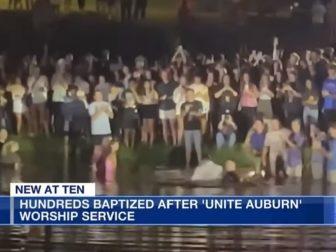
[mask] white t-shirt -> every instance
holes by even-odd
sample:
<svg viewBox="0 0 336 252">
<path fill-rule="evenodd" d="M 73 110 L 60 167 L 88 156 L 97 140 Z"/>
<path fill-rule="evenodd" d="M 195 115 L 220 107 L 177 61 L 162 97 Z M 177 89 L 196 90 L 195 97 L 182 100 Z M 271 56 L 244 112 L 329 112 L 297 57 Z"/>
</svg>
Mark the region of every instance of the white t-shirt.
<svg viewBox="0 0 336 252">
<path fill-rule="evenodd" d="M 327 12 L 326 8 L 323 4 L 319 3 L 318 4 L 314 4 L 312 10 L 312 20 L 313 24 L 323 24 L 325 19 L 326 12 Z"/>
<path fill-rule="evenodd" d="M 179 115 L 181 114 L 181 107 L 182 105 L 185 101 L 185 92 L 183 88 L 181 87 L 177 87 L 174 91 L 173 96 L 173 100 L 176 105 L 176 114 Z"/>
<path fill-rule="evenodd" d="M 31 92 L 32 96 L 32 102 L 35 104 L 43 103 L 47 101 L 47 95 L 49 84 L 48 79 L 47 77 L 42 75 L 37 79 L 34 77 L 29 77 L 28 82 L 28 87 Z"/>
<path fill-rule="evenodd" d="M 107 135 L 111 134 L 111 130 L 109 120 L 109 115 L 106 113 L 102 113 L 97 117 L 94 119 L 95 118 L 91 118 L 91 131 L 92 135 Z M 111 113 L 112 111 L 111 105 L 108 102 L 102 101 L 100 102 L 92 102 L 89 106 L 89 113 L 91 117 L 96 113 L 96 111 L 106 106 Z"/>
</svg>

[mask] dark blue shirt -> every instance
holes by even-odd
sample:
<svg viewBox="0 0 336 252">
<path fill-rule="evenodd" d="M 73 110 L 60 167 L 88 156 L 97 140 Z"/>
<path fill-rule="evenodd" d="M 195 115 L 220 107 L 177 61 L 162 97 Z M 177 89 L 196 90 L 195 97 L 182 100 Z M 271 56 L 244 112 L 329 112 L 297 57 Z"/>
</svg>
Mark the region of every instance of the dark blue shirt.
<svg viewBox="0 0 336 252">
<path fill-rule="evenodd" d="M 329 92 L 332 95 L 336 95 L 336 80 L 334 79 L 328 79 L 324 82 L 323 87 L 323 89 L 321 90 Z M 336 109 L 336 98 L 330 96 L 326 96 L 325 98 L 324 96 L 324 100 L 323 109 L 325 110 Z"/>
<path fill-rule="evenodd" d="M 251 135 L 250 142 L 250 143 L 252 150 L 259 152 L 261 152 L 262 151 L 264 147 L 265 137 L 265 133 L 259 133 L 255 132 Z"/>
</svg>

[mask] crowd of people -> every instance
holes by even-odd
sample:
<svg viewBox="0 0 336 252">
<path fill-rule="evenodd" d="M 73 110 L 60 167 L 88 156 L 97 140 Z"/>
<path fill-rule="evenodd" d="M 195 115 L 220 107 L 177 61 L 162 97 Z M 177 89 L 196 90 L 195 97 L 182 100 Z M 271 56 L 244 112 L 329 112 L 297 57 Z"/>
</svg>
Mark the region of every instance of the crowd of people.
<svg viewBox="0 0 336 252">
<path fill-rule="evenodd" d="M 108 163 L 113 178 L 116 164 L 115 154 L 118 148 L 115 139 L 121 140 L 126 147 L 132 148 L 140 143 L 151 146 L 156 142 L 162 141 L 167 145 L 185 145 L 186 166 L 190 167 L 192 153 L 195 149 L 198 162 L 202 160 L 202 146 L 214 143 L 218 149 L 233 147 L 238 142 L 245 142 L 244 146 L 256 157 L 260 157 L 260 163 L 256 166 L 258 173 L 265 167 L 269 167 L 269 174 L 282 176 L 301 177 L 303 165 L 303 149 L 308 146 L 312 149 L 311 166 L 314 178 L 321 179 L 326 162 L 329 181 L 336 182 L 336 86 L 336 67 L 333 48 L 316 49 L 312 51 L 294 52 L 289 54 L 280 49 L 278 39 L 274 38 L 273 53 L 269 55 L 255 51 L 238 53 L 230 62 L 224 55 L 215 56 L 191 55 L 182 46 L 178 47 L 170 62 L 156 61 L 152 64 L 143 56 L 136 57 L 133 65 L 126 65 L 120 57 L 113 60 L 106 49 L 99 59 L 91 54 L 76 58 L 70 53 L 61 58 L 49 57 L 47 48 L 42 56 L 26 56 L 13 66 L 9 67 L 9 59 L 2 55 L 0 62 L 0 75 L 2 82 L 0 93 L 0 108 L 1 128 L 19 135 L 26 134 L 32 137 L 42 134 L 60 136 L 68 135 L 71 147 L 77 148 L 81 138 L 91 139 L 94 146 L 93 163 L 97 163 L 103 145 L 114 146 L 109 156 L 114 160 Z M 284 163 L 284 170 L 276 169 L 280 158 Z M 114 137 L 112 142 L 106 143 L 107 137 Z"/>
</svg>

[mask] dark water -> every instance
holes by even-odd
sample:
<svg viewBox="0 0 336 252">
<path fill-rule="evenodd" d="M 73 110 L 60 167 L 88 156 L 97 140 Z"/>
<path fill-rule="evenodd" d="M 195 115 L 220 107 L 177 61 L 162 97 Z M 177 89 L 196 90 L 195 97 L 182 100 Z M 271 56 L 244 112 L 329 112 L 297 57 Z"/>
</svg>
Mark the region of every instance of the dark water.
<svg viewBox="0 0 336 252">
<path fill-rule="evenodd" d="M 100 226 L 76 227 L 64 227 L 32 227 L 29 232 L 21 227 L 0 228 L 0 251 L 45 251 L 56 252 L 79 251 L 83 252 L 88 251 L 96 252 L 109 251 L 249 251 L 253 252 L 262 251 L 336 251 L 336 228 L 330 227 L 238 227 L 207 227 L 203 226 L 187 227 L 104 227 Z M 135 185 L 127 187 L 120 185 L 109 190 L 114 194 L 171 195 L 233 195 L 237 194 L 252 195 L 307 195 L 336 194 L 336 187 L 332 186 L 325 187 L 322 182 L 313 182 L 309 180 L 299 181 L 287 181 L 284 185 L 276 186 L 272 183 L 259 183 L 255 185 L 247 185 L 235 188 L 212 187 L 208 185 L 204 187 L 186 187 L 181 177 L 181 172 L 177 170 L 169 171 L 158 171 L 153 174 L 146 174 L 147 181 L 142 180 L 144 176 L 138 173 L 133 175 L 129 179 L 141 180 Z M 97 194 L 105 190 L 102 186 L 97 184 Z"/>
</svg>

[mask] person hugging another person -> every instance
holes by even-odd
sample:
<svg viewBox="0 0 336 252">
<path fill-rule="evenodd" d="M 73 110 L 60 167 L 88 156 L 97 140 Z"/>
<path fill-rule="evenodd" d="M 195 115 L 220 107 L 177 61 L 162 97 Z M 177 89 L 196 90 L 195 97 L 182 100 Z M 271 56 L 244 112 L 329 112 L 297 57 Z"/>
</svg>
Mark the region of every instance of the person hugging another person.
<svg viewBox="0 0 336 252">
<path fill-rule="evenodd" d="M 202 141 L 201 122 L 201 118 L 203 110 L 202 103 L 195 99 L 195 92 L 191 89 L 187 89 L 186 94 L 186 102 L 183 103 L 181 107 L 181 114 L 183 118 L 184 122 L 184 137 L 185 143 L 186 165 L 187 169 L 189 169 L 191 160 L 192 148 L 194 146 L 197 156 L 198 163 L 200 163 L 202 158 Z"/>
<path fill-rule="evenodd" d="M 233 146 L 236 142 L 236 134 L 237 126 L 233 120 L 232 116 L 230 114 L 227 110 L 227 114 L 222 115 L 221 121 L 219 122 L 218 126 L 218 130 L 219 130 L 216 135 L 216 143 L 217 149 L 220 149 L 224 147 L 228 147 L 229 148 Z"/>
<path fill-rule="evenodd" d="M 287 155 L 287 173 L 289 177 L 301 178 L 302 176 L 303 162 L 303 148 L 305 141 L 306 140 L 304 135 L 301 130 L 301 123 L 299 119 L 296 119 L 292 121 L 291 126 L 291 132 L 289 136 L 286 140 L 287 146 L 288 144 Z"/>
</svg>

